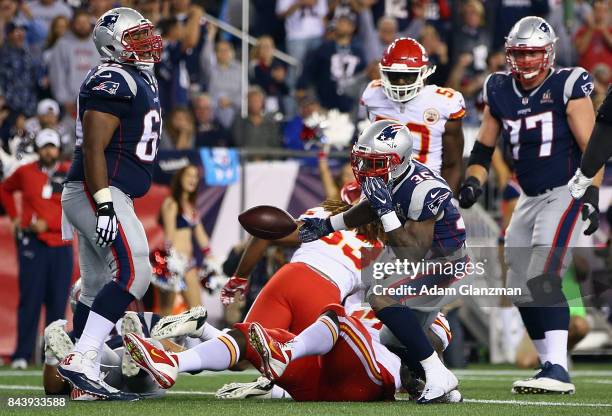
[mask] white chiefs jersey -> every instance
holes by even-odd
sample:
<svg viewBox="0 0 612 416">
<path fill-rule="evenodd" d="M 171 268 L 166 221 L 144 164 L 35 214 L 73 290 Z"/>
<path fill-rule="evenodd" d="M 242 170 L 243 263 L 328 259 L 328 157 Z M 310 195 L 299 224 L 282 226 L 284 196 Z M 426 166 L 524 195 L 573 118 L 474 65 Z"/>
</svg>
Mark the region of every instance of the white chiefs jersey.
<svg viewBox="0 0 612 416">
<path fill-rule="evenodd" d="M 347 296 L 358 291 L 361 287 L 361 271 L 364 266 L 362 262 L 362 250 L 375 247 L 372 243 L 368 242 L 364 237 L 351 230 L 342 230 L 308 243 L 302 243 L 291 259 L 291 263 L 301 262 L 307 264 L 323 274 L 337 285 L 340 291 L 340 299 L 344 300 Z M 326 218 L 330 214 L 321 207 L 316 207 L 305 212 L 300 218 Z M 382 243 L 376 246 L 382 248 Z"/>
<path fill-rule="evenodd" d="M 366 108 L 368 117 L 372 122 L 384 119 L 392 119 L 406 125 L 414 136 L 413 154 L 414 158 L 431 169 L 437 174 L 441 174 L 442 160 L 442 138 L 447 120 L 461 119 L 465 114 L 465 104 L 462 94 L 452 89 L 439 87 L 435 85 L 426 85 L 418 95 L 406 103 L 400 103 L 389 100 L 384 93 L 379 79 L 371 82 L 362 94 L 361 103 Z"/>
</svg>

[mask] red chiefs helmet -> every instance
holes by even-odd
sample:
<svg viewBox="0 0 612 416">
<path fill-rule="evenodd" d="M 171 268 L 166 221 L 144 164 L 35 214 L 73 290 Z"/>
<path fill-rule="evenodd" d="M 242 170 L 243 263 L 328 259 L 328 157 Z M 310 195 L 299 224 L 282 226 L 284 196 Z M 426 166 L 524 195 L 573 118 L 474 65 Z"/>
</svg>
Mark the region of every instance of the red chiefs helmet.
<svg viewBox="0 0 612 416">
<path fill-rule="evenodd" d="M 435 65 L 429 67 L 429 57 L 424 47 L 418 42 L 411 38 L 399 38 L 392 42 L 385 51 L 379 64 L 381 77 L 381 81 L 384 93 L 390 100 L 398 102 L 405 102 L 413 98 L 418 95 L 424 86 L 425 79 L 431 75 L 436 69 Z"/>
</svg>

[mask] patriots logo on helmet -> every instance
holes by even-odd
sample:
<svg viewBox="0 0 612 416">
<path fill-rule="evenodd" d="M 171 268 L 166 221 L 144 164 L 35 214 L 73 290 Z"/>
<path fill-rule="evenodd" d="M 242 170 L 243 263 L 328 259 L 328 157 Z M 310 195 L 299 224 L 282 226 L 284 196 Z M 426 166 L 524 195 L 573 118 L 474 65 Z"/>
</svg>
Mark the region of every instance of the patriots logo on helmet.
<svg viewBox="0 0 612 416">
<path fill-rule="evenodd" d="M 379 140 L 386 144 L 390 147 L 394 148 L 398 146 L 393 142 L 395 137 L 397 133 L 403 126 L 398 124 L 394 124 L 386 127 L 381 131 L 377 138 Z"/>
<path fill-rule="evenodd" d="M 539 30 L 546 33 L 550 32 L 550 28 L 548 24 L 544 22 L 542 22 L 539 27 Z"/>
<path fill-rule="evenodd" d="M 109 81 L 105 81 L 92 88 L 93 91 L 105 91 L 109 94 L 114 95 L 117 93 L 120 84 L 117 82 Z"/>
<path fill-rule="evenodd" d="M 100 26 L 108 28 L 111 32 L 113 29 L 115 24 L 118 19 L 119 15 L 117 14 L 111 14 L 104 16 L 101 22 L 100 21 Z"/>
</svg>

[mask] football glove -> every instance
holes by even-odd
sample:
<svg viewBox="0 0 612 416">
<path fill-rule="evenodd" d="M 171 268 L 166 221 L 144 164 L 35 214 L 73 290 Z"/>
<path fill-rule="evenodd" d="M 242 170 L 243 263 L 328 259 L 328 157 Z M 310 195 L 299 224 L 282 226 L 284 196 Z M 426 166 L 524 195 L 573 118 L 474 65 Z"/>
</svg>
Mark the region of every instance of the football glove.
<svg viewBox="0 0 612 416">
<path fill-rule="evenodd" d="M 305 243 L 315 241 L 322 237 L 334 232 L 331 222 L 329 218 L 324 219 L 320 218 L 302 218 L 303 223 L 300 227 L 298 233 L 298 238 L 301 242 Z"/>
<path fill-rule="evenodd" d="M 599 188 L 591 185 L 586 188 L 581 199 L 583 203 L 582 212 L 582 217 L 583 221 L 587 221 L 588 226 L 584 231 L 584 235 L 591 235 L 598 229 L 599 225 Z"/>
<path fill-rule="evenodd" d="M 107 247 L 112 244 L 116 237 L 118 232 L 118 226 L 119 226 L 112 202 L 105 202 L 96 205 L 96 215 L 97 219 L 96 224 L 96 244 L 101 247 Z"/>
<path fill-rule="evenodd" d="M 384 180 L 379 177 L 366 177 L 361 183 L 361 187 L 363 192 L 369 201 L 372 208 L 377 214 L 379 218 L 390 212 L 394 211 L 391 193 Z"/>
<path fill-rule="evenodd" d="M 477 178 L 472 176 L 468 177 L 460 188 L 458 197 L 460 208 L 469 208 L 474 205 L 483 191 L 480 183 Z"/>
<path fill-rule="evenodd" d="M 222 304 L 226 306 L 234 302 L 235 295 L 238 294 L 243 295 L 247 291 L 248 283 L 248 279 L 235 276 L 232 276 L 226 283 L 221 290 L 220 296 Z"/>
<path fill-rule="evenodd" d="M 578 199 L 582 198 L 586 191 L 592 184 L 593 178 L 589 178 L 582 174 L 581 170 L 577 169 L 574 176 L 570 180 L 568 183 L 568 187 L 571 195 L 574 199 Z"/>
</svg>

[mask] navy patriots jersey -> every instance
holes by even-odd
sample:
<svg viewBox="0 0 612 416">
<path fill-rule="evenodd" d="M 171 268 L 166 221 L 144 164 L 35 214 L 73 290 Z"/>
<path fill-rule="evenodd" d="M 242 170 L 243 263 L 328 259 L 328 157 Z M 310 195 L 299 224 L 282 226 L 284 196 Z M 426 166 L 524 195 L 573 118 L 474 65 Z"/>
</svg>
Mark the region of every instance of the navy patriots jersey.
<svg viewBox="0 0 612 416">
<path fill-rule="evenodd" d="M 156 158 L 162 123 L 157 82 L 153 76 L 132 66 L 106 63 L 91 69 L 81 87 L 77 104 L 78 113 L 76 125 L 76 147 L 72 164 L 67 181 L 84 181 L 84 167 L 81 146 L 83 138 L 82 122 L 85 111 L 92 110 L 112 114 L 120 119 L 120 124 L 105 151 L 109 185 L 114 186 L 133 198 L 143 196 L 151 186 L 154 162 Z"/>
<path fill-rule="evenodd" d="M 517 176 L 520 186 L 528 196 L 534 196 L 542 193 L 549 189 L 565 185 L 579 166 L 582 154 L 568 124 L 566 109 L 569 100 L 589 97 L 593 89 L 593 80 L 589 73 L 581 67 L 573 68 L 551 69 L 549 75 L 541 85 L 529 92 L 522 91 L 512 75 L 508 73 L 493 73 L 486 79 L 483 91 L 484 102 L 488 104 L 491 113 L 503 126 L 502 135 L 506 145 L 510 146 Z"/>
<path fill-rule="evenodd" d="M 436 174 L 426 166 L 414 160 L 412 167 L 407 172 L 404 177 L 400 177 L 397 183 L 392 186 L 392 197 L 398 217 L 403 224 L 408 220 L 420 222 L 435 218 L 432 253 L 444 252 L 448 255 L 458 248 L 463 247 L 466 238 L 464 222 L 457 208 L 452 201 L 452 192 L 444 179 Z"/>
</svg>

